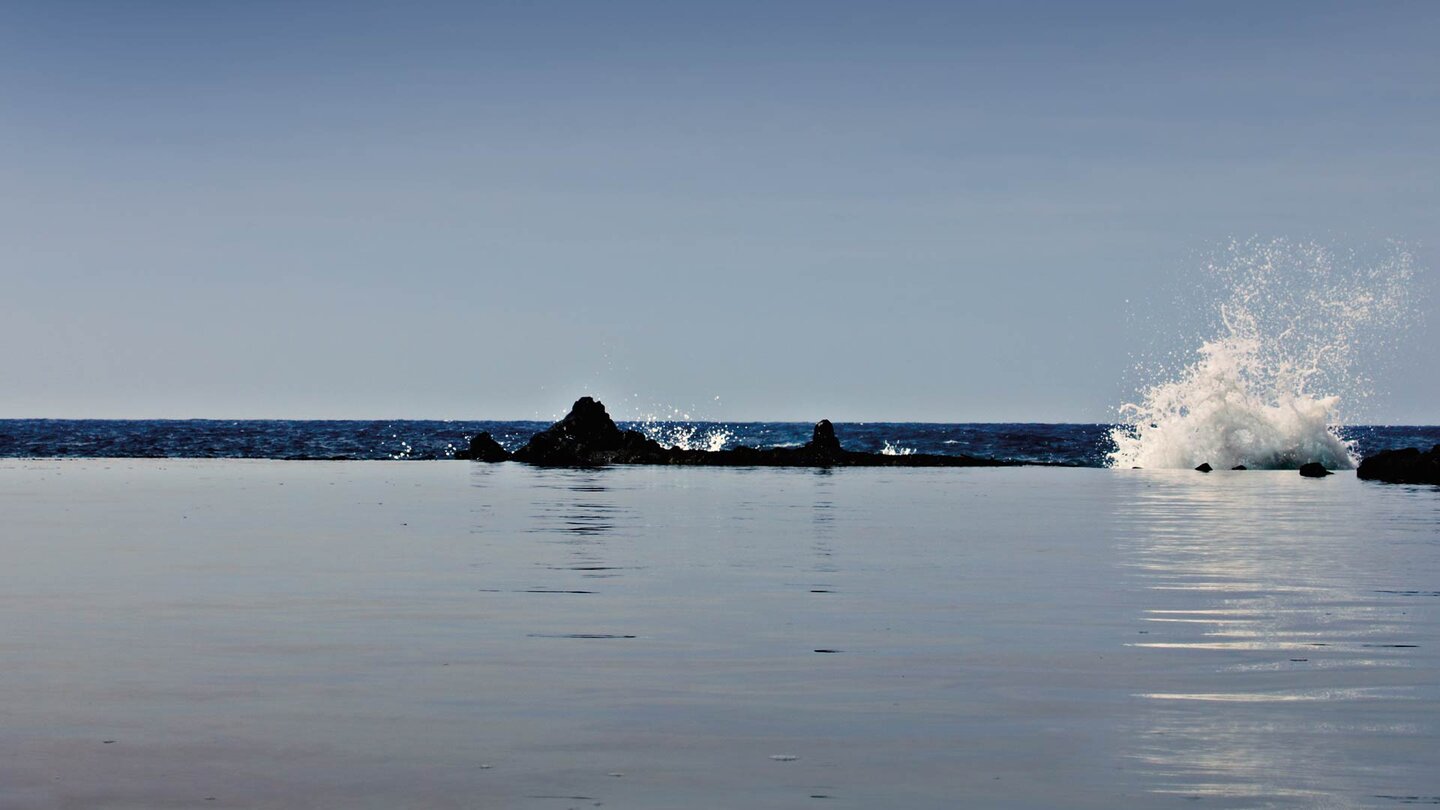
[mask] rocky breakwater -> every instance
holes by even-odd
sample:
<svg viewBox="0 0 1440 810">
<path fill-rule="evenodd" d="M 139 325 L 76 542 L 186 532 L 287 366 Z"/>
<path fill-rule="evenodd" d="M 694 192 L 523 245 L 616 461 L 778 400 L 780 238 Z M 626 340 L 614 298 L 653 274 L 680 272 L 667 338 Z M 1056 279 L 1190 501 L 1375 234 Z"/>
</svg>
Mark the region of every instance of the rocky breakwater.
<svg viewBox="0 0 1440 810">
<path fill-rule="evenodd" d="M 520 449 L 511 454 L 485 433 L 473 438 L 468 450 L 457 453 L 457 457 L 483 461 L 515 460 L 539 466 L 591 467 L 615 464 L 647 464 L 656 465 L 824 467 L 859 466 L 882 467 L 944 467 L 1009 466 L 1011 462 L 960 455 L 936 455 L 928 454 L 888 455 L 844 450 L 829 420 L 817 422 L 810 441 L 801 447 L 767 448 L 738 447 L 719 451 L 691 450 L 664 446 L 635 430 L 621 430 L 608 414 L 603 404 L 589 397 L 581 397 L 563 419 L 535 435 Z"/>
<path fill-rule="evenodd" d="M 1440 445 L 1435 445 L 1428 453 L 1415 448 L 1383 451 L 1365 458 L 1357 469 L 1357 478 L 1392 483 L 1440 485 Z"/>
</svg>

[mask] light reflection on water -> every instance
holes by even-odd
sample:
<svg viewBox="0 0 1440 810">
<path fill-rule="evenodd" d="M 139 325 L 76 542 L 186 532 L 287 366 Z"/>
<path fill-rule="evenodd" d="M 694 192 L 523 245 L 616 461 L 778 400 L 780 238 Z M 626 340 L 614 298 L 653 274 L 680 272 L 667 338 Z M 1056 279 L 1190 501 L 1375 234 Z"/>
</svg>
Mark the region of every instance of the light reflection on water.
<svg viewBox="0 0 1440 810">
<path fill-rule="evenodd" d="M 802 807 L 823 794 L 825 808 L 1165 808 L 1193 798 L 1216 806 L 1380 806 L 1437 801 L 1435 750 L 1440 749 L 1440 492 L 1363 484 L 1347 474 L 1312 483 L 1292 474 L 1036 469 L 928 470 L 535 469 L 515 464 L 165 462 L 126 465 L 42 461 L 0 470 L 7 561 L 0 573 L 0 807 L 191 807 L 206 799 L 240 807 L 554 807 L 577 795 L 614 807 Z"/>
<path fill-rule="evenodd" d="M 1127 645 L 1148 655 L 1135 697 L 1145 703 L 1134 728 L 1132 758 L 1151 774 L 1151 793 L 1220 800 L 1228 806 L 1368 806 L 1389 800 L 1434 798 L 1434 786 L 1394 783 L 1416 778 L 1411 765 L 1433 747 L 1436 692 L 1433 611 L 1416 611 L 1415 599 L 1398 596 L 1433 580 L 1435 572 L 1392 567 L 1406 545 L 1435 543 L 1437 524 L 1413 500 L 1434 498 L 1432 492 L 1378 487 L 1343 478 L 1317 483 L 1279 474 L 1216 475 L 1202 481 L 1191 475 L 1152 474 L 1126 498 L 1116 500 L 1117 537 L 1124 548 L 1128 585 L 1141 589 L 1142 638 Z M 1394 755 L 1361 755 L 1376 745 Z"/>
<path fill-rule="evenodd" d="M 623 490 L 607 479 L 607 470 L 542 469 L 538 472 L 535 492 L 532 532 L 545 534 L 559 532 L 570 541 L 581 542 L 585 539 L 616 533 L 629 516 L 633 515 L 633 510 L 621 505 Z"/>
</svg>

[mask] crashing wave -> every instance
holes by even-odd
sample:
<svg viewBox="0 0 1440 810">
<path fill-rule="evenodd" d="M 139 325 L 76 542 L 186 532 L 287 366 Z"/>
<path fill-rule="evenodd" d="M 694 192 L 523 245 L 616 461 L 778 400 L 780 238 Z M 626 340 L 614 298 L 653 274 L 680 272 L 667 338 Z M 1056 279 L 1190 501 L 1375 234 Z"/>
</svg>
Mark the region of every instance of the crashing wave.
<svg viewBox="0 0 1440 810">
<path fill-rule="evenodd" d="M 1356 462 L 1353 447 L 1339 434 L 1345 407 L 1369 396 L 1362 360 L 1364 353 L 1381 345 L 1409 315 L 1410 254 L 1394 245 L 1375 262 L 1365 263 L 1314 244 L 1279 240 L 1231 244 L 1225 261 L 1209 266 L 1209 278 L 1225 286 L 1227 295 L 1217 309 L 1217 336 L 1202 342 L 1193 360 L 1164 381 L 1145 388 L 1139 401 L 1121 406 L 1120 424 L 1111 431 L 1111 467 L 1190 468 L 1206 462 L 1219 470 L 1240 465 L 1253 469 L 1290 469 L 1314 460 L 1330 468 L 1352 468 Z"/>
</svg>

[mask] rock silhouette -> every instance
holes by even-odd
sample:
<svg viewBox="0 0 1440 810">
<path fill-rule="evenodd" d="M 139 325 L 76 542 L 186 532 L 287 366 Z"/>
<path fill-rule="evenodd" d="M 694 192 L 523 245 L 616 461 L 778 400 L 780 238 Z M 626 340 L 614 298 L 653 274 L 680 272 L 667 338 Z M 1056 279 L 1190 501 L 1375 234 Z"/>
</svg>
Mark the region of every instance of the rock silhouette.
<svg viewBox="0 0 1440 810">
<path fill-rule="evenodd" d="M 1334 474 L 1318 462 L 1310 462 L 1300 466 L 1298 471 L 1300 475 L 1304 477 L 1319 478 Z"/>
<path fill-rule="evenodd" d="M 478 461 L 508 461 L 510 457 L 510 451 L 506 449 L 488 433 L 480 433 L 470 438 L 470 446 L 463 450 L 455 450 L 455 458 L 466 458 Z"/>
<path fill-rule="evenodd" d="M 507 453 L 485 433 L 472 439 L 470 449 L 456 456 L 481 461 L 500 461 L 511 459 L 539 466 L 590 467 L 621 464 L 732 466 L 834 467 L 841 466 L 937 467 L 1012 466 L 1013 462 L 978 457 L 925 454 L 895 455 L 847 451 L 841 445 L 829 420 L 816 423 L 810 442 L 797 448 L 752 448 L 743 446 L 721 451 L 691 450 L 664 446 L 635 430 L 620 430 L 601 403 L 590 397 L 581 397 L 563 419 L 531 437 L 526 445 L 513 453 Z"/>
<path fill-rule="evenodd" d="M 1367 457 L 1362 461 L 1357 470 L 1357 478 L 1391 483 L 1428 484 L 1440 485 L 1440 445 L 1436 445 L 1429 452 L 1423 452 L 1416 448 L 1383 451 Z"/>
<path fill-rule="evenodd" d="M 637 431 L 621 431 L 608 414 L 603 404 L 587 396 L 576 401 L 571 410 L 561 421 L 534 435 L 526 445 L 512 455 L 514 459 L 542 466 L 598 466 L 617 463 L 660 463 L 666 449 Z"/>
<path fill-rule="evenodd" d="M 827 419 L 822 419 L 814 427 L 809 445 L 817 451 L 826 451 L 843 452 L 838 439 L 835 434 L 833 424 Z"/>
</svg>

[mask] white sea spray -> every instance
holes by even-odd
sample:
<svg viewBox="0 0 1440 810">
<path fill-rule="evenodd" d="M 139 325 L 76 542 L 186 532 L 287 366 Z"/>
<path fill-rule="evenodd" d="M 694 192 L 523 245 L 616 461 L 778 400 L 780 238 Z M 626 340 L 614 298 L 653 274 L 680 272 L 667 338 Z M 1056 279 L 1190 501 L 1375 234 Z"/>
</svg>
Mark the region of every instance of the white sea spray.
<svg viewBox="0 0 1440 810">
<path fill-rule="evenodd" d="M 1120 407 L 1120 424 L 1110 432 L 1115 447 L 1107 459 L 1112 467 L 1189 468 L 1207 462 L 1213 467 L 1292 468 L 1313 460 L 1333 469 L 1354 467 L 1353 447 L 1338 432 L 1346 417 L 1355 414 L 1371 393 L 1366 364 L 1398 336 L 1413 313 L 1409 295 L 1413 261 L 1410 252 L 1393 243 L 1366 258 L 1313 243 L 1253 240 L 1233 243 L 1206 270 L 1205 281 L 1218 292 L 1211 334 L 1179 370 L 1156 374 L 1162 381 L 1144 387 L 1138 400 Z"/>
<path fill-rule="evenodd" d="M 683 450 L 702 450 L 713 452 L 722 450 L 733 437 L 733 431 L 722 425 L 699 425 L 684 421 L 677 421 L 677 417 L 688 419 L 689 414 L 682 414 L 677 411 L 667 418 L 654 414 L 647 415 L 635 425 L 644 435 L 666 447 L 673 447 Z"/>
</svg>

